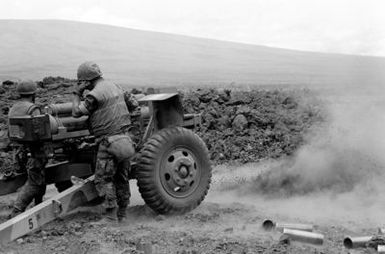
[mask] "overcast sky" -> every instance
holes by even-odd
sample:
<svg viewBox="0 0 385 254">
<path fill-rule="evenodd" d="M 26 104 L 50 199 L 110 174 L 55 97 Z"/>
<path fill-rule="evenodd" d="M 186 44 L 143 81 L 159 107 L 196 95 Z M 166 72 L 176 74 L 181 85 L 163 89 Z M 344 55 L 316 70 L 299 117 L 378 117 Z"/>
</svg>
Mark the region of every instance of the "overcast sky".
<svg viewBox="0 0 385 254">
<path fill-rule="evenodd" d="M 132 28 L 188 35 L 209 38 L 277 47 L 303 50 L 368 55 L 385 56 L 385 0 L 32 0 L 0 0 L 0 19 L 64 19 L 107 24 Z"/>
</svg>

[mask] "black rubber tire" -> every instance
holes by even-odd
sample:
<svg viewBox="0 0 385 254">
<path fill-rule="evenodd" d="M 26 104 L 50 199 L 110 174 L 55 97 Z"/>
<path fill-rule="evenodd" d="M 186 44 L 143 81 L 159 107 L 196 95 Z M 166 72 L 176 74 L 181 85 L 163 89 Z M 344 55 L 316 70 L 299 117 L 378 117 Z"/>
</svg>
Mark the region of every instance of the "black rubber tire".
<svg viewBox="0 0 385 254">
<path fill-rule="evenodd" d="M 202 139 L 192 131 L 181 127 L 172 127 L 161 130 L 148 139 L 140 153 L 138 167 L 136 174 L 139 191 L 146 204 L 156 212 L 160 214 L 181 214 L 190 211 L 195 208 L 202 202 L 206 195 L 210 186 L 212 173 L 211 165 L 208 154 L 208 150 Z M 180 161 L 187 160 L 188 163 L 193 162 L 189 165 L 187 170 L 183 163 L 184 172 L 194 172 L 187 176 L 190 182 L 187 186 L 171 188 L 170 185 L 175 184 L 174 178 L 179 178 L 176 168 L 170 181 L 170 176 L 165 166 L 171 163 L 169 158 L 174 156 L 174 153 L 176 157 L 179 153 L 181 156 L 174 161 L 178 167 Z M 184 189 L 185 192 L 177 192 Z"/>
</svg>

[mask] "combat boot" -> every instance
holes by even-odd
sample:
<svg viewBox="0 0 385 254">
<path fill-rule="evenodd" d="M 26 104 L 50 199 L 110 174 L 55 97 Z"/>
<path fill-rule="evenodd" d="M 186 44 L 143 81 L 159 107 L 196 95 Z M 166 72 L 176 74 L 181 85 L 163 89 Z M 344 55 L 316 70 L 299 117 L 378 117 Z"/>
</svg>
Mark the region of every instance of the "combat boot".
<svg viewBox="0 0 385 254">
<path fill-rule="evenodd" d="M 122 207 L 119 207 L 117 213 L 117 217 L 119 223 L 120 221 L 120 223 L 125 221 L 127 218 L 126 206 Z"/>
<path fill-rule="evenodd" d="M 116 207 L 114 208 L 106 208 L 105 212 L 102 216 L 102 218 L 98 221 L 92 223 L 92 225 L 100 225 L 113 224 L 117 222 L 118 220 L 117 216 L 117 212 L 118 208 Z"/>
<path fill-rule="evenodd" d="M 116 222 L 118 218 L 117 217 L 117 212 L 118 208 L 116 207 L 112 208 L 106 208 L 106 212 L 104 216 L 105 219 L 111 222 Z"/>
</svg>

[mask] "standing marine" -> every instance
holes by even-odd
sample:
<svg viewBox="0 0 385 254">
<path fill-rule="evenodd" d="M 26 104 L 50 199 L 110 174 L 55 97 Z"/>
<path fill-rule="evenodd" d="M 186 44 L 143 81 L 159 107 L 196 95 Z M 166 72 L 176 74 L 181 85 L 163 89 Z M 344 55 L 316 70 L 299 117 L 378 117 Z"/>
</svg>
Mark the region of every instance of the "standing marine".
<svg viewBox="0 0 385 254">
<path fill-rule="evenodd" d="M 15 165 L 19 171 L 27 170 L 28 177 L 26 182 L 19 193 L 10 216 L 13 217 L 25 211 L 28 205 L 34 200 L 35 205 L 41 203 L 46 190 L 45 175 L 45 167 L 48 161 L 48 158 L 44 143 L 40 142 L 36 142 L 26 145 L 20 145 L 16 151 L 15 155 Z M 8 118 L 30 115 L 35 116 L 41 114 L 40 108 L 35 104 L 35 98 L 37 87 L 36 83 L 29 80 L 20 82 L 17 86 L 16 91 L 20 95 L 20 100 L 11 107 L 8 114 Z"/>
<path fill-rule="evenodd" d="M 81 64 L 78 68 L 77 72 L 78 84 L 74 92 L 72 111 L 73 117 L 80 117 L 84 115 L 88 115 L 89 127 L 91 133 L 95 136 L 98 147 L 95 171 L 95 177 L 94 182 L 97 190 L 100 197 L 104 198 L 105 215 L 102 221 L 106 222 L 119 220 L 120 221 L 126 218 L 126 209 L 129 203 L 130 194 L 128 174 L 130 165 L 130 160 L 135 152 L 134 145 L 127 131 L 131 124 L 129 111 L 138 106 L 137 101 L 132 96 L 117 85 L 104 79 L 101 71 L 99 67 L 96 63 L 88 61 Z M 89 90 L 83 101 L 82 99 L 84 90 Z"/>
</svg>

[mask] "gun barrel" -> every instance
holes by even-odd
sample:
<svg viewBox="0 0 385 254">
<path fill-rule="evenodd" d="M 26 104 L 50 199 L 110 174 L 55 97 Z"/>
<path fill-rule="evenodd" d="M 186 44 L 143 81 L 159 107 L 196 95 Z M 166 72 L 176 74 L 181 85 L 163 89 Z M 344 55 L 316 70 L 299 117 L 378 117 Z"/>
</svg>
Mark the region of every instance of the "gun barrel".
<svg viewBox="0 0 385 254">
<path fill-rule="evenodd" d="M 88 128 L 88 124 L 87 119 L 88 121 L 88 116 L 83 116 L 78 118 L 70 117 L 72 116 L 64 117 L 52 117 L 51 115 L 50 120 L 51 126 L 51 130 L 52 134 L 57 134 L 58 132 L 59 127 L 65 127 L 68 132 L 82 130 L 87 130 Z"/>
<path fill-rule="evenodd" d="M 70 102 L 67 103 L 51 104 L 47 106 L 48 110 L 47 114 L 48 113 L 55 116 L 70 116 L 72 113 L 72 103 Z"/>
</svg>

